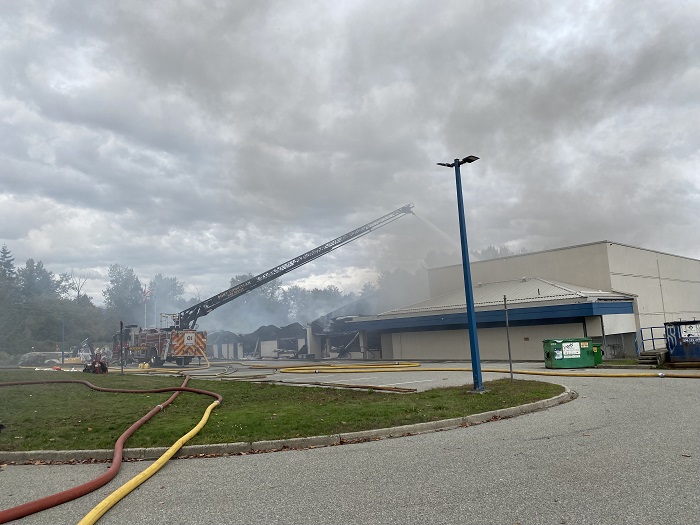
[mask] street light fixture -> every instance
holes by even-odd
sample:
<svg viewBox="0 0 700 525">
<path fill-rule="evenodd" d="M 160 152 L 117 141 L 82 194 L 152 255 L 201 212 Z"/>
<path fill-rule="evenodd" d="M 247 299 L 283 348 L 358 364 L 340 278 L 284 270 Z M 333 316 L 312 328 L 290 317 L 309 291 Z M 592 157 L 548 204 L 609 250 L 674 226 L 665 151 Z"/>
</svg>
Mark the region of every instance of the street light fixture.
<svg viewBox="0 0 700 525">
<path fill-rule="evenodd" d="M 466 226 L 460 170 L 461 165 L 467 163 L 472 163 L 479 159 L 478 157 L 471 155 L 461 159 L 454 159 L 454 163 L 437 163 L 438 165 L 446 167 L 453 168 L 455 172 L 461 243 L 462 259 L 466 304 L 467 317 L 471 358 L 473 377 L 474 391 L 479 392 L 484 391 L 479 351 L 473 292 L 470 266 L 469 262 Z"/>
</svg>

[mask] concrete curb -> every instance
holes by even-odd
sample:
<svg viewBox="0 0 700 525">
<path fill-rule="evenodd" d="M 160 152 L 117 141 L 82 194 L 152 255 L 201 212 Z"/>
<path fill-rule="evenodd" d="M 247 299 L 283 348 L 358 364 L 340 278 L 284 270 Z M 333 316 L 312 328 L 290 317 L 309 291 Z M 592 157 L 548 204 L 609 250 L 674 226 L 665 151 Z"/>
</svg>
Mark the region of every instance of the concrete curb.
<svg viewBox="0 0 700 525">
<path fill-rule="evenodd" d="M 406 436 L 465 427 L 513 417 L 546 409 L 568 402 L 576 398 L 578 394 L 565 386 L 565 391 L 555 397 L 523 405 L 462 417 L 395 427 L 321 436 L 265 441 L 183 446 L 174 457 L 199 457 L 213 455 L 234 455 L 331 446 Z M 94 450 L 52 451 L 40 451 L 0 452 L 0 462 L 20 464 L 36 462 L 72 462 L 107 461 L 113 458 L 113 450 Z M 155 460 L 168 451 L 168 446 L 155 448 L 129 448 L 123 450 L 123 458 L 129 460 Z"/>
<path fill-rule="evenodd" d="M 656 369 L 659 367 L 655 365 L 620 365 L 604 364 L 600 364 L 595 366 L 596 369 L 644 369 L 642 370 L 651 369 Z"/>
</svg>

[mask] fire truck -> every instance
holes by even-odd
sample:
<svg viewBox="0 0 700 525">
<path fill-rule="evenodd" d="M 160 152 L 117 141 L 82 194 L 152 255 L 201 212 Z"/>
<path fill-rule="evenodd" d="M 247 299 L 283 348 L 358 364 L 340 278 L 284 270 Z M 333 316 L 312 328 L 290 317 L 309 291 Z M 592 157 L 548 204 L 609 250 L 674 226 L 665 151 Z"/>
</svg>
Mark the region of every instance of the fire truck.
<svg viewBox="0 0 700 525">
<path fill-rule="evenodd" d="M 204 357 L 206 349 L 206 332 L 194 330 L 177 330 L 169 328 L 158 329 L 154 328 L 143 329 L 135 325 L 127 325 L 113 337 L 113 359 L 122 359 L 126 362 L 148 363 L 150 367 L 160 367 L 167 361 L 183 366 L 189 365 L 194 357 Z M 123 346 L 124 350 L 123 357 L 120 351 Z"/>
<path fill-rule="evenodd" d="M 189 365 L 194 357 L 204 357 L 206 350 L 206 331 L 197 331 L 197 320 L 227 303 L 350 242 L 367 234 L 408 214 L 412 214 L 413 204 L 408 204 L 379 218 L 271 269 L 188 308 L 177 314 L 161 314 L 161 328 L 144 329 L 134 325 L 124 326 L 113 338 L 113 360 L 120 359 L 124 362 L 148 363 L 152 367 L 160 367 L 167 361 L 182 366 Z"/>
</svg>

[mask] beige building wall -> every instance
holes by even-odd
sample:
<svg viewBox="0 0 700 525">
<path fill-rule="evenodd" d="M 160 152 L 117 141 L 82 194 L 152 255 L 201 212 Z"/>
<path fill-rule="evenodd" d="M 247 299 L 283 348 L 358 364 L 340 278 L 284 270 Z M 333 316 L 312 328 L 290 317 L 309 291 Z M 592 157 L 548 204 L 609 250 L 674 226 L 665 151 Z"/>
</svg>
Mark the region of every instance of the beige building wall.
<svg viewBox="0 0 700 525">
<path fill-rule="evenodd" d="M 221 351 L 221 358 L 226 359 L 239 359 L 242 355 L 242 345 L 239 343 L 220 343 Z"/>
<path fill-rule="evenodd" d="M 638 295 L 637 301 L 640 327 L 662 326 L 664 322 L 674 320 L 700 318 L 700 261 L 683 257 L 617 244 L 609 243 L 609 257 L 612 289 Z"/>
<path fill-rule="evenodd" d="M 608 315 L 602 316 L 604 325 L 604 333 L 596 334 L 588 333 L 589 336 L 596 336 L 620 334 L 630 333 L 634 333 L 637 331 L 636 322 L 634 314 L 615 314 L 613 315 Z"/>
<path fill-rule="evenodd" d="M 534 253 L 471 263 L 472 282 L 474 286 L 481 282 L 496 282 L 527 277 L 537 277 L 590 287 L 595 290 L 609 291 L 611 286 L 607 255 L 607 243 L 602 242 L 593 244 Z M 428 281 L 431 298 L 453 292 L 463 285 L 462 265 L 453 265 L 442 268 L 430 269 L 428 273 Z"/>
<path fill-rule="evenodd" d="M 321 337 L 315 337 L 313 333 L 312 325 L 310 323 L 307 328 L 308 353 L 316 356 L 316 358 L 322 358 L 325 356 L 324 347 L 321 341 Z"/>
<path fill-rule="evenodd" d="M 386 334 L 386 338 L 390 340 L 391 356 L 386 356 L 385 335 L 382 336 L 382 359 L 392 359 L 409 360 L 414 359 L 467 360 L 471 359 L 468 337 L 468 330 L 450 330 L 449 331 L 407 332 Z M 512 359 L 516 361 L 543 361 L 543 340 L 548 339 L 574 338 L 583 337 L 583 324 L 562 324 L 560 325 L 511 327 L 510 332 Z M 505 328 L 486 328 L 479 331 L 480 360 L 508 361 L 507 335 Z"/>
<path fill-rule="evenodd" d="M 635 275 L 611 275 L 611 279 L 615 290 L 633 294 L 637 296 L 636 301 L 640 327 L 653 326 L 661 326 L 664 322 L 664 311 L 662 295 L 658 279 L 647 276 Z"/>
<path fill-rule="evenodd" d="M 591 317 L 585 317 L 586 328 L 585 335 L 589 337 L 602 337 L 603 333 L 603 330 L 600 316 L 595 316 Z"/>
<path fill-rule="evenodd" d="M 580 285 L 596 290 L 620 292 L 635 295 L 635 314 L 604 316 L 602 327 L 600 317 L 586 318 L 586 336 L 601 337 L 605 334 L 609 349 L 608 355 L 634 355 L 634 334 L 642 327 L 662 326 L 665 321 L 700 318 L 700 261 L 664 253 L 608 242 L 589 244 L 480 262 L 473 262 L 471 266 L 473 284 L 504 281 L 524 277 L 536 277 Z M 468 330 L 453 330 L 381 334 L 382 359 L 425 359 L 470 360 Z M 513 360 L 543 360 L 542 340 L 585 336 L 583 323 L 510 328 Z M 431 297 L 438 297 L 455 291 L 464 286 L 461 264 L 428 270 L 428 283 Z M 481 360 L 507 360 L 506 328 L 487 328 L 479 330 Z"/>
<path fill-rule="evenodd" d="M 267 358 L 278 357 L 277 350 L 277 340 L 273 341 L 260 341 L 260 354 L 261 358 Z"/>
<path fill-rule="evenodd" d="M 688 258 L 610 242 L 599 242 L 591 244 L 471 263 L 473 285 L 483 282 L 495 282 L 524 277 L 536 277 L 586 286 L 594 290 L 613 291 L 637 295 L 638 327 L 662 326 L 665 321 L 700 318 L 700 261 Z M 436 297 L 456 290 L 464 285 L 461 264 L 428 270 L 428 280 L 431 297 Z"/>
<path fill-rule="evenodd" d="M 381 353 L 381 359 L 394 359 L 393 348 L 393 336 L 396 334 L 388 333 L 383 333 L 380 335 Z"/>
</svg>

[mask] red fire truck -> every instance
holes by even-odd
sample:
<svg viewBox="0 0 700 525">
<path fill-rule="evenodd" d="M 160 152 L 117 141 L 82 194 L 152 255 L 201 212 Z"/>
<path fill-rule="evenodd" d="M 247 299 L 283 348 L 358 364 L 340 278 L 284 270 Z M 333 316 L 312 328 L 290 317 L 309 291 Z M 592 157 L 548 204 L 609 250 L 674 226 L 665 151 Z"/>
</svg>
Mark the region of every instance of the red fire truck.
<svg viewBox="0 0 700 525">
<path fill-rule="evenodd" d="M 119 332 L 114 336 L 113 357 L 115 361 L 119 359 L 121 355 L 120 351 L 123 340 L 124 356 L 125 363 L 132 362 L 147 363 L 152 367 L 160 367 L 167 361 L 172 362 L 180 366 L 188 366 L 194 357 L 205 357 L 207 332 L 194 330 L 158 329 L 153 328 L 143 329 L 135 325 L 130 325 L 123 328 L 121 340 Z"/>
</svg>

